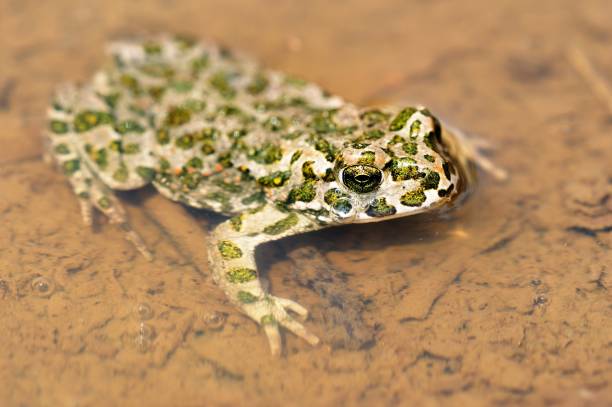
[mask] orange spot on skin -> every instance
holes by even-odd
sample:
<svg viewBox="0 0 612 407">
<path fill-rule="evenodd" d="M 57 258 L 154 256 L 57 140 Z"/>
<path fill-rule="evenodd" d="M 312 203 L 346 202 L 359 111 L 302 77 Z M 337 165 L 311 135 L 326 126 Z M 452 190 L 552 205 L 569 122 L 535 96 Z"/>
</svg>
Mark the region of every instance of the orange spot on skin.
<svg viewBox="0 0 612 407">
<path fill-rule="evenodd" d="M 174 168 L 174 171 L 175 175 L 179 175 L 182 171 L 182 169 L 183 168 L 178 167 Z"/>
<path fill-rule="evenodd" d="M 223 166 L 220 164 L 216 164 L 214 168 L 214 171 L 217 172 L 221 172 L 223 170 Z"/>
</svg>

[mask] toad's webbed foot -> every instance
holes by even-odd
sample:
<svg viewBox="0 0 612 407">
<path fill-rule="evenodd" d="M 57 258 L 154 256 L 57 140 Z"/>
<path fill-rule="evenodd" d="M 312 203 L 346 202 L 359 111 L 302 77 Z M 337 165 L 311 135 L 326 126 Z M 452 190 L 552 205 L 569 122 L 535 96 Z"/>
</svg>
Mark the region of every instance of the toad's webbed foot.
<svg viewBox="0 0 612 407">
<path fill-rule="evenodd" d="M 309 315 L 306 309 L 292 300 L 275 297 L 265 292 L 258 274 L 254 256 L 255 248 L 260 244 L 294 234 L 312 230 L 319 227 L 308 218 L 301 214 L 283 211 L 272 205 L 267 205 L 256 210 L 246 212 L 219 225 L 213 232 L 209 246 L 210 266 L 216 282 L 223 288 L 226 294 L 243 312 L 262 326 L 267 336 L 272 354 L 279 355 L 282 349 L 279 327 L 283 327 L 313 345 L 319 344 L 319 338 L 307 331 L 289 312 L 291 312 L 304 319 Z"/>
</svg>

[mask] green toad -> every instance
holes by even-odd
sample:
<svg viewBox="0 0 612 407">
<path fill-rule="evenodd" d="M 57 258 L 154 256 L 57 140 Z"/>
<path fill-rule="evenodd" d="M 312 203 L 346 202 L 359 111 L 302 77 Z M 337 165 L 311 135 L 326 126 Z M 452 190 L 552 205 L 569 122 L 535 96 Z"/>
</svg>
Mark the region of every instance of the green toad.
<svg viewBox="0 0 612 407">
<path fill-rule="evenodd" d="M 131 190 L 151 184 L 165 197 L 192 207 L 223 213 L 231 218 L 217 226 L 209 240 L 210 270 L 225 293 L 244 313 L 263 326 L 273 354 L 281 352 L 280 326 L 316 345 L 320 341 L 288 312 L 305 318 L 308 311 L 294 301 L 276 297 L 263 290 L 254 259 L 254 248 L 265 242 L 334 225 L 387 220 L 433 210 L 455 200 L 473 179 L 471 161 L 477 161 L 498 175 L 504 175 L 455 132 L 449 132 L 429 111 L 421 107 L 389 108 L 360 108 L 322 90 L 318 86 L 261 67 L 249 59 L 210 44 L 201 44 L 182 38 L 162 36 L 152 40 L 115 42 L 109 47 L 113 62 L 82 87 L 67 85 L 59 89 L 48 114 L 49 154 L 60 164 L 81 204 L 83 219 L 90 225 L 94 208 L 127 231 L 127 236 L 145 256 L 151 256 L 140 237 L 128 227 L 124 211 L 112 190 Z"/>
</svg>

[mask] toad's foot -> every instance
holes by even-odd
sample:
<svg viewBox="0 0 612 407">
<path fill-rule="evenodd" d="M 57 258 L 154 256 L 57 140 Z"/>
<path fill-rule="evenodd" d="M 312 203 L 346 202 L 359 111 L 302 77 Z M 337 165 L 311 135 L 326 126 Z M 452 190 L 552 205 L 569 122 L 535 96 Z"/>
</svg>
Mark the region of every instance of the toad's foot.
<svg viewBox="0 0 612 407">
<path fill-rule="evenodd" d="M 291 300 L 280 298 L 267 294 L 262 285 L 257 269 L 254 253 L 258 245 L 287 236 L 319 228 L 320 226 L 301 214 L 283 211 L 274 205 L 266 205 L 255 210 L 248 211 L 217 226 L 213 232 L 209 244 L 210 267 L 216 282 L 222 287 L 229 299 L 251 318 L 262 325 L 268 339 L 271 351 L 275 355 L 279 355 L 282 349 L 279 328 L 283 327 L 305 340 L 312 345 L 319 344 L 319 339 L 308 331 L 297 321 L 288 312 L 292 312 L 305 319 L 308 313 L 305 308 Z"/>
<path fill-rule="evenodd" d="M 471 135 L 469 136 L 460 130 L 445 123 L 443 125 L 443 138 L 456 150 L 455 155 L 461 160 L 466 159 L 472 161 L 499 181 L 504 181 L 508 179 L 508 174 L 506 170 L 500 167 L 483 154 L 483 150 L 489 150 L 494 149 L 494 145 L 488 141 Z"/>
<path fill-rule="evenodd" d="M 305 308 L 293 301 L 269 295 L 265 295 L 265 297 L 250 304 L 243 304 L 242 309 L 246 314 L 257 322 L 262 325 L 268 339 L 271 352 L 274 355 L 280 355 L 282 347 L 279 326 L 283 327 L 305 340 L 310 344 L 314 346 L 320 342 L 318 337 L 307 331 L 305 327 L 291 316 L 287 311 L 292 311 L 303 319 L 307 318 L 308 312 Z"/>
</svg>

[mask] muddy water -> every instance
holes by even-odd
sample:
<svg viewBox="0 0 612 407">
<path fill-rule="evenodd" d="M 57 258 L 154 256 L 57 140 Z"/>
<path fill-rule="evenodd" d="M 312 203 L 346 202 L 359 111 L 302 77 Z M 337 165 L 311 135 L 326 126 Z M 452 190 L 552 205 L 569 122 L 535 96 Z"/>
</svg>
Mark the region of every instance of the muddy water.
<svg viewBox="0 0 612 407">
<path fill-rule="evenodd" d="M 612 200 L 612 52 L 611 7 L 608 1 L 527 1 L 419 2 L 265 2 L 171 2 L 67 1 L 39 2 L 7 0 L 0 2 L 0 398 L 1 406 L 95 406 L 118 405 L 177 406 L 226 405 L 463 405 L 520 404 L 611 405 L 612 304 L 611 290 Z M 357 103 L 423 103 L 455 125 L 489 140 L 498 148 L 490 156 L 512 174 L 510 180 L 502 184 L 481 173 L 479 187 L 464 205 L 446 214 L 325 230 L 263 246 L 258 258 L 275 294 L 295 299 L 312 310 L 307 326 L 324 341 L 316 349 L 290 335 L 285 335 L 286 355 L 273 359 L 258 327 L 235 311 L 211 281 L 204 250 L 208 231 L 222 218 L 189 211 L 146 190 L 122 195 L 133 224 L 157 254 L 151 263 L 139 256 L 116 229 L 101 220 L 92 231 L 81 227 L 78 206 L 62 176 L 41 161 L 40 133 L 47 98 L 56 82 L 86 79 L 103 60 L 102 47 L 106 40 L 130 33 L 178 31 L 215 39 L 255 55 L 267 65 L 311 79 Z"/>
</svg>

